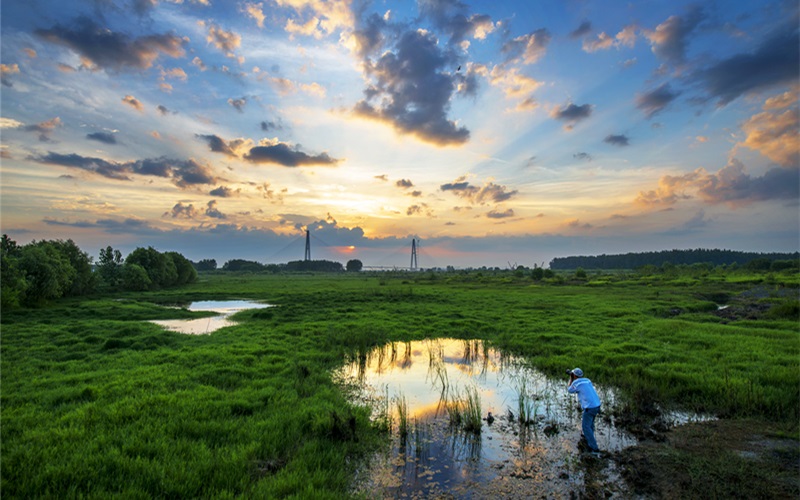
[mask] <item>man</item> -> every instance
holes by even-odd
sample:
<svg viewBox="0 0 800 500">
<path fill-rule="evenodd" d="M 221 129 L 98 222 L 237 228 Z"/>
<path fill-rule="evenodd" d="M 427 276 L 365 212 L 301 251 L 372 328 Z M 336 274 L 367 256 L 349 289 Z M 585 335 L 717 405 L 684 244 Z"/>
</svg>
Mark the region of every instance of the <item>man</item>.
<svg viewBox="0 0 800 500">
<path fill-rule="evenodd" d="M 572 370 L 568 370 L 570 377 L 570 384 L 567 391 L 572 394 L 577 394 L 582 410 L 582 431 L 591 453 L 596 456 L 599 456 L 599 449 L 595 438 L 594 429 L 595 418 L 600 411 L 601 402 L 599 397 L 590 380 L 584 377 L 583 371 L 579 367 Z"/>
</svg>

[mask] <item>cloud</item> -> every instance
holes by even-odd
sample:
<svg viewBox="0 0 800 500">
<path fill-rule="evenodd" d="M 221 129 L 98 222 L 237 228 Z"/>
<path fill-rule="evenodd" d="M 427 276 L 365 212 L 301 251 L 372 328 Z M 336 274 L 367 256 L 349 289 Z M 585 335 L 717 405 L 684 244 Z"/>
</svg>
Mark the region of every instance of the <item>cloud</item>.
<svg viewBox="0 0 800 500">
<path fill-rule="evenodd" d="M 263 12 L 263 3 L 245 3 L 241 8 L 248 16 L 255 20 L 258 27 L 263 29 L 264 25 L 265 16 Z"/>
<path fill-rule="evenodd" d="M 318 155 L 310 155 L 301 151 L 296 146 L 293 150 L 288 144 L 275 141 L 262 141 L 261 145 L 251 148 L 250 151 L 243 156 L 244 159 L 254 163 L 267 163 L 280 165 L 288 167 L 292 167 L 316 165 L 334 165 L 342 160 L 330 157 L 327 153 L 322 153 Z"/>
<path fill-rule="evenodd" d="M 24 126 L 22 128 L 24 131 L 35 132 L 39 133 L 39 140 L 43 142 L 48 142 L 50 139 L 50 134 L 57 128 L 61 127 L 62 123 L 60 117 L 54 117 L 54 118 L 37 124 Z"/>
<path fill-rule="evenodd" d="M 173 218 L 179 218 L 194 219 L 199 213 L 193 204 L 184 205 L 182 202 L 178 202 L 172 207 L 171 211 L 163 213 L 163 217 L 169 216 Z"/>
<path fill-rule="evenodd" d="M 430 218 L 434 218 L 434 213 L 432 209 L 428 205 L 424 203 L 412 205 L 407 208 L 406 213 L 407 216 L 418 215 L 422 215 Z"/>
<path fill-rule="evenodd" d="M 365 98 L 357 103 L 353 110 L 356 115 L 390 124 L 399 133 L 412 135 L 423 141 L 439 146 L 459 145 L 469 141 L 470 130 L 447 118 L 451 99 L 456 88 L 455 81 L 459 78 L 451 74 L 456 62 L 441 50 L 433 34 L 421 30 L 407 31 L 390 39 L 391 31 L 387 28 L 374 42 L 386 46 L 379 58 L 374 61 L 365 56 L 363 67 L 370 84 L 364 92 Z M 366 50 L 362 47 L 361 52 L 365 54 L 372 53 L 375 47 Z"/>
<path fill-rule="evenodd" d="M 247 97 L 237 98 L 238 99 L 229 98 L 227 103 L 237 110 L 238 112 L 242 113 L 247 102 Z"/>
<path fill-rule="evenodd" d="M 692 7 L 685 16 L 673 15 L 657 26 L 655 30 L 644 30 L 644 35 L 651 43 L 651 49 L 656 56 L 674 66 L 678 66 L 684 63 L 686 55 L 686 48 L 691 34 L 704 19 L 705 15 L 700 7 Z"/>
<path fill-rule="evenodd" d="M 569 34 L 569 38 L 576 39 L 581 38 L 587 35 L 591 32 L 591 22 L 587 21 L 583 21 L 578 28 L 577 28 Z"/>
<path fill-rule="evenodd" d="M 67 47 L 89 61 L 96 67 L 108 70 L 119 71 L 125 69 L 146 69 L 151 67 L 154 61 L 163 54 L 173 58 L 182 57 L 185 53 L 184 48 L 185 40 L 173 34 L 161 34 L 132 38 L 125 34 L 114 32 L 99 25 L 87 17 L 81 17 L 75 20 L 71 28 L 58 24 L 50 29 L 40 29 L 35 31 L 36 35 L 50 42 Z"/>
<path fill-rule="evenodd" d="M 619 48 L 621 46 L 632 48 L 635 47 L 637 26 L 635 25 L 628 25 L 621 30 L 615 37 L 616 41 L 615 45 Z"/>
<path fill-rule="evenodd" d="M 629 138 L 625 135 L 617 135 L 611 134 L 605 137 L 603 142 L 614 145 L 622 147 L 629 146 Z"/>
<path fill-rule="evenodd" d="M 590 53 L 611 48 L 615 44 L 615 39 L 608 35 L 604 31 L 598 34 L 596 39 L 592 40 L 585 40 L 582 45 L 582 49 L 586 52 Z"/>
<path fill-rule="evenodd" d="M 254 144 L 252 140 L 250 139 L 239 138 L 228 141 L 216 135 L 203 135 L 197 134 L 194 136 L 207 142 L 211 151 L 222 153 L 228 156 L 237 157 L 242 157 Z"/>
<path fill-rule="evenodd" d="M 568 221 L 567 221 L 565 225 L 569 228 L 582 229 L 590 229 L 593 227 L 592 224 L 588 223 L 581 223 L 579 219 L 573 219 Z"/>
<path fill-rule="evenodd" d="M 784 168 L 772 168 L 760 177 L 753 177 L 746 173 L 743 164 L 733 157 L 725 167 L 715 173 L 708 173 L 702 168 L 680 176 L 663 176 L 655 190 L 640 192 L 634 203 L 645 206 L 672 205 L 682 199 L 688 199 L 695 196 L 708 203 L 715 204 L 725 203 L 734 207 L 746 205 L 757 201 L 780 200 L 797 200 L 800 196 L 800 167 Z"/>
<path fill-rule="evenodd" d="M 99 219 L 93 222 L 89 221 L 76 221 L 72 222 L 45 217 L 42 222 L 48 225 L 59 226 L 83 228 L 97 228 L 111 234 L 122 234 L 127 235 L 133 232 L 141 233 L 145 231 L 149 231 L 153 229 L 146 221 L 134 218 L 114 219 Z"/>
<path fill-rule="evenodd" d="M 151 176 L 170 179 L 177 187 L 186 188 L 196 185 L 213 184 L 217 180 L 209 167 L 199 164 L 194 159 L 184 160 L 172 160 L 164 157 L 126 162 L 117 162 L 91 157 L 85 157 L 74 153 L 70 154 L 49 153 L 45 155 L 31 158 L 40 163 L 57 165 L 76 168 L 116 180 L 131 180 L 129 175 L 135 175 Z"/>
<path fill-rule="evenodd" d="M 283 126 L 280 122 L 268 121 L 261 121 L 260 126 L 261 130 L 267 132 L 271 130 L 283 130 Z"/>
<path fill-rule="evenodd" d="M 285 96 L 301 91 L 309 95 L 320 97 L 325 97 L 326 93 L 326 88 L 316 82 L 308 83 L 300 83 L 281 77 L 269 77 L 268 81 L 271 85 L 280 95 Z"/>
<path fill-rule="evenodd" d="M 565 129 L 568 130 L 572 130 L 577 123 L 590 117 L 593 111 L 594 106 L 590 104 L 577 105 L 570 103 L 561 108 L 556 108 L 551 111 L 550 116 L 552 118 L 566 122 Z"/>
<path fill-rule="evenodd" d="M 224 53 L 228 57 L 236 60 L 241 63 L 244 62 L 244 58 L 236 55 L 235 50 L 239 48 L 241 44 L 241 36 L 233 31 L 227 31 L 213 23 L 208 26 L 208 31 L 206 39 L 207 43 L 211 44 Z"/>
<path fill-rule="evenodd" d="M 194 65 L 199 69 L 202 71 L 206 71 L 208 69 L 206 65 L 200 58 L 196 56 L 196 57 L 193 58 L 192 63 Z"/>
<path fill-rule="evenodd" d="M 500 219 L 512 217 L 514 216 L 514 210 L 509 208 L 508 210 L 502 211 L 492 210 L 487 213 L 485 217 L 492 219 Z"/>
<path fill-rule="evenodd" d="M 130 106 L 140 112 L 144 112 L 144 107 L 142 103 L 132 95 L 127 95 L 121 99 L 122 102 Z"/>
<path fill-rule="evenodd" d="M 205 211 L 205 215 L 212 218 L 221 219 L 225 219 L 228 217 L 217 208 L 217 200 L 211 200 L 207 203 L 207 207 Z"/>
<path fill-rule="evenodd" d="M 483 186 L 479 187 L 472 185 L 462 176 L 451 183 L 447 183 L 440 186 L 440 191 L 449 191 L 453 193 L 457 196 L 468 201 L 473 204 L 499 203 L 511 199 L 514 195 L 518 194 L 518 190 L 508 191 L 507 187 L 495 184 L 492 182 L 486 182 Z"/>
<path fill-rule="evenodd" d="M 644 112 L 645 116 L 649 119 L 661 111 L 665 108 L 680 95 L 680 92 L 671 90 L 669 83 L 664 83 L 655 89 L 636 96 L 636 107 Z"/>
<path fill-rule="evenodd" d="M 275 0 L 276 5 L 292 7 L 300 15 L 308 15 L 309 21 L 304 23 L 301 19 L 300 24 L 311 25 L 317 29 L 313 32 L 301 34 L 312 35 L 317 38 L 333 33 L 339 30 L 352 30 L 355 24 L 353 12 L 351 6 L 351 0 L 343 0 L 331 2 L 316 0 Z M 295 33 L 291 30 L 298 25 L 291 17 L 286 23 L 285 30 L 290 33 Z"/>
<path fill-rule="evenodd" d="M 107 144 L 113 145 L 117 144 L 116 136 L 112 133 L 98 132 L 93 133 L 86 134 L 87 139 L 93 140 Z"/>
<path fill-rule="evenodd" d="M 413 187 L 413 182 L 407 179 L 402 179 L 397 181 L 396 181 L 395 185 L 400 188 L 405 189 L 407 189 Z"/>
<path fill-rule="evenodd" d="M 537 106 L 536 102 L 532 95 L 538 88 L 542 86 L 542 83 L 526 75 L 520 73 L 518 68 L 499 65 L 494 66 L 490 72 L 485 65 L 475 65 L 469 64 L 468 74 L 474 74 L 486 77 L 492 86 L 500 88 L 508 99 L 515 99 L 519 100 L 516 111 L 530 110 Z"/>
<path fill-rule="evenodd" d="M 766 90 L 779 85 L 795 83 L 800 72 L 800 38 L 794 19 L 791 27 L 777 30 L 757 47 L 753 53 L 735 55 L 694 73 L 690 79 L 703 87 L 709 98 L 716 99 L 718 106 L 724 106 L 745 94 Z"/>
<path fill-rule="evenodd" d="M 185 71 L 181 68 L 174 68 L 167 70 L 162 68 L 160 72 L 160 79 L 164 80 L 168 78 L 177 79 L 184 81 L 184 82 L 188 80 L 188 76 Z"/>
<path fill-rule="evenodd" d="M 800 163 L 800 137 L 797 132 L 800 128 L 800 113 L 795 105 L 793 107 L 782 112 L 764 111 L 753 116 L 741 125 L 742 129 L 747 135 L 746 139 L 740 145 L 757 151 L 776 163 L 785 167 L 797 167 Z"/>
<path fill-rule="evenodd" d="M 507 42 L 502 46 L 501 50 L 506 56 L 506 61 L 514 61 L 518 60 L 525 64 L 534 64 L 546 54 L 549 43 L 552 37 L 547 29 L 540 29 L 531 33 L 517 37 Z"/>
<path fill-rule="evenodd" d="M 613 37 L 604 32 L 599 33 L 595 39 L 585 39 L 582 45 L 582 50 L 588 53 L 592 53 L 601 50 L 607 50 L 613 48 L 619 48 L 623 46 L 631 48 L 635 46 L 637 26 L 633 25 L 629 25 Z"/>
<path fill-rule="evenodd" d="M 13 119 L 8 118 L 0 117 L 0 129 L 11 128 L 20 128 L 24 127 L 24 123 L 18 121 Z"/>
<path fill-rule="evenodd" d="M 210 195 L 224 198 L 235 197 L 241 193 L 241 189 L 234 190 L 226 186 L 221 186 L 214 189 L 209 192 Z"/>
<path fill-rule="evenodd" d="M 573 153 L 573 158 L 579 160 L 593 161 L 592 160 L 592 156 L 589 154 L 585 152 L 579 152 L 574 154 Z"/>
<path fill-rule="evenodd" d="M 162 105 L 158 105 L 157 107 L 157 111 L 163 116 L 167 115 L 171 112 L 170 111 L 169 109 Z"/>
<path fill-rule="evenodd" d="M 495 28 L 490 16 L 483 14 L 468 14 L 466 5 L 458 1 L 448 0 L 423 0 L 418 2 L 420 13 L 433 21 L 434 25 L 445 33 L 449 37 L 448 44 L 452 46 L 460 46 L 463 41 L 470 37 L 480 40 L 485 39 Z"/>
<path fill-rule="evenodd" d="M 798 101 L 798 94 L 800 91 L 800 85 L 795 85 L 792 89 L 779 95 L 768 98 L 765 102 L 763 109 L 767 111 L 781 109 L 788 107 Z"/>
<path fill-rule="evenodd" d="M 9 75 L 15 74 L 19 74 L 20 72 L 18 64 L 0 64 L 0 84 L 10 87 L 14 86 L 8 78 Z"/>
</svg>

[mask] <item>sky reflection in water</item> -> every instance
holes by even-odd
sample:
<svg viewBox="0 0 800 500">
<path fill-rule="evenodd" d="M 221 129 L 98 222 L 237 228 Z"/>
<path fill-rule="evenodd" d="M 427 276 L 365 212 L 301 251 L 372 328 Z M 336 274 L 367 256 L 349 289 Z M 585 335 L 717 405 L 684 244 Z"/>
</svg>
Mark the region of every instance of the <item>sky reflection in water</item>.
<svg viewBox="0 0 800 500">
<path fill-rule="evenodd" d="M 216 316 L 192 319 L 154 320 L 152 322 L 172 331 L 188 334 L 208 334 L 225 327 L 237 324 L 228 318 L 232 315 L 243 310 L 270 307 L 272 305 L 245 300 L 222 300 L 212 301 L 196 301 L 182 307 L 192 311 L 210 311 L 220 313 Z"/>
<path fill-rule="evenodd" d="M 394 343 L 357 355 L 335 375 L 343 382 L 357 388 L 355 397 L 371 406 L 377 416 L 388 408 L 393 416 L 393 444 L 390 453 L 373 460 L 369 471 L 363 471 L 360 488 L 368 494 L 426 496 L 447 493 L 462 498 L 478 498 L 485 494 L 523 497 L 532 493 L 531 488 L 544 494 L 568 495 L 575 490 L 586 491 L 583 485 L 592 470 L 581 464 L 577 449 L 580 432 L 580 411 L 575 398 L 566 392 L 568 379 L 550 379 L 540 372 L 525 365 L 524 360 L 504 354 L 479 340 L 438 339 L 405 343 Z M 480 435 L 451 428 L 445 401 L 464 395 L 467 388 L 474 388 L 480 396 L 483 423 Z M 614 451 L 636 444 L 635 438 L 615 428 L 609 419 L 597 418 L 597 441 L 603 450 Z M 408 405 L 409 434 L 404 442 L 398 435 L 397 400 L 404 397 Z M 612 405 L 616 397 L 613 391 L 596 384 L 605 406 Z M 519 424 L 521 394 L 529 402 L 525 410 L 532 422 L 528 425 Z M 616 472 L 606 469 L 602 475 L 607 481 Z M 495 420 L 490 426 L 485 419 L 491 411 Z"/>
</svg>

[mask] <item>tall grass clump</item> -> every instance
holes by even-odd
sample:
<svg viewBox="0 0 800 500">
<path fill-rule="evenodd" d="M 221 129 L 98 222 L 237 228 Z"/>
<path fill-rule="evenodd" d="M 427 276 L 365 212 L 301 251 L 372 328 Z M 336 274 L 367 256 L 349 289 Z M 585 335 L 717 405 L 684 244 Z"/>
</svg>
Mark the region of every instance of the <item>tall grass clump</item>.
<svg viewBox="0 0 800 500">
<path fill-rule="evenodd" d="M 519 423 L 525 425 L 529 425 L 534 422 L 536 415 L 536 406 L 534 397 L 530 394 L 527 387 L 528 383 L 527 378 L 522 377 L 515 386 L 515 390 L 517 395 L 517 410 Z"/>
<path fill-rule="evenodd" d="M 448 400 L 446 406 L 451 427 L 461 428 L 465 431 L 477 434 L 481 433 L 482 420 L 481 397 L 476 387 L 467 387 L 462 395 L 457 391 Z"/>
<path fill-rule="evenodd" d="M 482 416 L 481 401 L 479 391 L 474 387 L 470 387 L 466 389 L 465 402 L 464 431 L 471 432 L 477 434 L 481 433 Z"/>
<path fill-rule="evenodd" d="M 396 406 L 398 417 L 398 432 L 402 443 L 405 443 L 409 433 L 409 416 L 408 405 L 406 397 L 402 394 L 396 397 Z"/>
</svg>

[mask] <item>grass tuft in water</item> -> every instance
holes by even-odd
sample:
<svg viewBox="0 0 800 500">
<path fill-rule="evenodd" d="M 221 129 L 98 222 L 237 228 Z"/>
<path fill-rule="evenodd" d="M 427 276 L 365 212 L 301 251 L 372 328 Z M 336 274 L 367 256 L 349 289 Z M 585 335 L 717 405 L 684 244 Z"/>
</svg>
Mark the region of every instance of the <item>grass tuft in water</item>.
<svg viewBox="0 0 800 500">
<path fill-rule="evenodd" d="M 527 386 L 527 379 L 522 378 L 516 386 L 517 398 L 518 402 L 517 409 L 518 420 L 521 425 L 530 425 L 535 421 L 536 415 L 536 406 L 535 401 L 531 394 L 529 394 Z"/>
<path fill-rule="evenodd" d="M 398 416 L 398 431 L 402 443 L 405 443 L 409 432 L 409 422 L 408 405 L 407 400 L 404 395 L 400 394 L 396 399 L 396 405 Z"/>
</svg>

